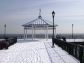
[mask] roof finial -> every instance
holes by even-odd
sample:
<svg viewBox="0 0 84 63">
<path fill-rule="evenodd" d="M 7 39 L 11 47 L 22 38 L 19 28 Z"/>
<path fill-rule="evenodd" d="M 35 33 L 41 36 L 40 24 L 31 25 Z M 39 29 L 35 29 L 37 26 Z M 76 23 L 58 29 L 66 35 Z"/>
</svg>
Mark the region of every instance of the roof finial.
<svg viewBox="0 0 84 63">
<path fill-rule="evenodd" d="M 39 9 L 39 16 L 41 16 L 41 9 Z"/>
<path fill-rule="evenodd" d="M 40 19 L 41 15 L 41 9 L 39 9 L 39 16 L 38 16 Z"/>
</svg>

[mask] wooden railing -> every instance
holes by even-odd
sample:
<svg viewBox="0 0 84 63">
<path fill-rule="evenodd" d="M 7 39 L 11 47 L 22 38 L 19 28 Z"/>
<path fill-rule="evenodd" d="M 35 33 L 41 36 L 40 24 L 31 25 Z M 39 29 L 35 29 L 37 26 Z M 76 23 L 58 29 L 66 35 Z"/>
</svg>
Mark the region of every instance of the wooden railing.
<svg viewBox="0 0 84 63">
<path fill-rule="evenodd" d="M 8 47 L 16 43 L 17 42 L 17 38 L 15 37 L 11 38 L 5 38 L 5 39 L 0 41 L 0 50 L 4 49 L 8 49 Z"/>
<path fill-rule="evenodd" d="M 84 46 L 77 43 L 78 44 L 74 43 L 66 42 L 55 38 L 51 40 L 55 41 L 53 42 L 56 44 L 62 48 L 62 49 L 66 51 L 71 55 L 78 59 L 80 62 L 80 63 L 84 63 Z"/>
</svg>

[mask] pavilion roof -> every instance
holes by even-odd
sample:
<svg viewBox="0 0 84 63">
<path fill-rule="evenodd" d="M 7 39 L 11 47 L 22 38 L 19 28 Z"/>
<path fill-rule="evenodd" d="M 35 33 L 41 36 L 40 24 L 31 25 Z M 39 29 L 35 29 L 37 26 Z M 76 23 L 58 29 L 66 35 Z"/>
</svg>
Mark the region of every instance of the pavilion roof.
<svg viewBox="0 0 84 63">
<path fill-rule="evenodd" d="M 52 23 L 49 23 L 49 21 L 45 20 L 40 16 L 37 16 L 39 17 L 27 23 L 22 25 L 24 27 L 32 27 L 33 24 L 33 26 L 42 27 L 44 26 L 53 27 Z M 56 26 L 56 25 L 55 24 L 55 26 Z"/>
</svg>

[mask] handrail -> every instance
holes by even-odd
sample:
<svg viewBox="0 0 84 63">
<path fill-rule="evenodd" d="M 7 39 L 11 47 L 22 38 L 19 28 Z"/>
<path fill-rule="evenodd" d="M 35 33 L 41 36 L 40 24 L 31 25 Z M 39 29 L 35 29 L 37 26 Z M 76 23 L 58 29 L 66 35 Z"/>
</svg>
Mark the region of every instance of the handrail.
<svg viewBox="0 0 84 63">
<path fill-rule="evenodd" d="M 66 51 L 71 55 L 78 59 L 79 61 L 80 59 L 80 63 L 84 63 L 84 46 L 79 44 L 67 42 L 54 38 L 51 40 L 55 41 L 53 42 L 62 48 L 62 49 Z"/>
</svg>

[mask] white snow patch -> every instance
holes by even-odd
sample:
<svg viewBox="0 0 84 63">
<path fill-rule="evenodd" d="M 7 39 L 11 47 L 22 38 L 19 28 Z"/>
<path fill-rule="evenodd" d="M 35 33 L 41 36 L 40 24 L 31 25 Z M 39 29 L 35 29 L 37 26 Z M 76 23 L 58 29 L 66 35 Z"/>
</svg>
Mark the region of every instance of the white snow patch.
<svg viewBox="0 0 84 63">
<path fill-rule="evenodd" d="M 53 41 L 50 39 L 49 40 L 43 39 L 27 40 L 24 41 L 23 39 L 19 39 L 17 43 L 11 46 L 10 46 L 8 50 L 0 50 L 0 63 L 78 63 L 78 60 L 77 60 L 71 56 L 66 52 L 56 45 L 55 44 L 55 48 L 51 48 L 52 44 L 51 42 Z"/>
</svg>

